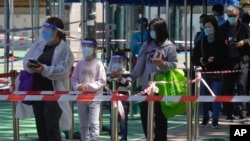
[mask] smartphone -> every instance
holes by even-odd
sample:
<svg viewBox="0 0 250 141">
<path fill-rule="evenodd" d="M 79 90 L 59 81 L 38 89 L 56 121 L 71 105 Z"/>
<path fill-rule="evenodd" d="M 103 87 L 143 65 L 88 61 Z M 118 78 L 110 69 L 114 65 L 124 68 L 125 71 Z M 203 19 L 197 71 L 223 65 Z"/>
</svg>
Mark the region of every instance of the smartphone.
<svg viewBox="0 0 250 141">
<path fill-rule="evenodd" d="M 31 59 L 28 60 L 30 61 L 28 62 L 33 63 L 29 66 L 37 68 L 38 67 L 40 66 L 39 61 Z"/>
</svg>

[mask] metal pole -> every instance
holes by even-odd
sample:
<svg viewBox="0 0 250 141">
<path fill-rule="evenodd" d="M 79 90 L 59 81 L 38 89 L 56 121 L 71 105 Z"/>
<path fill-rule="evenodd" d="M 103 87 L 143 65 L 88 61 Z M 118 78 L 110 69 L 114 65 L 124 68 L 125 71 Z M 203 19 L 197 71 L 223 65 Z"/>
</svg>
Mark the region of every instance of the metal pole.
<svg viewBox="0 0 250 141">
<path fill-rule="evenodd" d="M 153 137 L 154 139 L 153 135 L 154 127 L 153 128 L 154 116 L 154 103 L 155 102 L 152 101 L 148 102 L 148 114 L 147 118 L 148 116 L 147 123 L 147 141 L 153 141 Z M 153 81 L 154 81 L 154 75 L 156 74 L 152 73 L 150 75 L 150 80 Z M 154 95 L 154 92 L 152 88 L 151 91 L 149 95 L 152 96 Z"/>
<path fill-rule="evenodd" d="M 10 25 L 10 13 L 9 4 L 9 0 L 5 0 L 4 3 L 4 12 L 5 30 L 6 28 L 5 33 L 5 44 L 6 42 L 4 53 L 4 63 L 5 61 L 4 66 L 4 72 L 9 72 L 9 56 L 10 40 L 10 31 L 9 33 Z"/>
<path fill-rule="evenodd" d="M 192 104 L 188 102 L 187 105 L 187 141 L 192 141 Z M 184 31 L 188 30 L 187 29 L 187 12 L 188 14 L 187 7 L 187 0 L 184 0 L 184 4 L 185 10 L 184 15 L 185 13 L 184 20 Z M 192 95 L 191 94 L 191 84 L 189 83 L 186 84 L 188 85 L 187 92 L 188 96 Z M 186 78 L 190 78 L 190 70 L 191 68 L 188 69 L 188 65 L 186 65 L 185 68 L 187 71 L 187 72 L 188 77 Z M 185 32 L 184 35 L 185 42 L 185 46 L 187 46 L 187 32 Z M 187 62 L 187 48 L 185 48 L 185 62 Z"/>
<path fill-rule="evenodd" d="M 82 20 L 81 29 L 81 33 L 82 35 L 81 36 L 83 40 L 87 35 L 87 0 L 82 0 L 81 3 L 82 4 L 81 9 L 81 22 Z"/>
<path fill-rule="evenodd" d="M 74 129 L 74 101 L 70 101 L 70 105 L 72 112 L 72 126 L 70 130 L 69 131 L 69 139 L 73 139 Z"/>
<path fill-rule="evenodd" d="M 118 125 L 117 127 L 118 123 L 118 114 L 117 101 L 111 101 L 111 132 L 112 130 L 111 135 L 111 141 L 118 141 L 118 131 L 117 129 Z M 112 85 L 113 91 L 115 91 L 116 87 L 116 82 L 114 81 L 113 80 Z M 117 93 L 114 94 L 117 95 Z"/>
<path fill-rule="evenodd" d="M 58 8 L 59 6 L 58 13 L 58 17 L 63 20 L 64 20 L 64 1 L 63 0 L 59 0 L 58 3 Z"/>
<path fill-rule="evenodd" d="M 10 9 L 11 13 L 11 26 L 10 26 L 13 30 L 14 28 L 14 0 L 10 0 L 10 4 L 11 10 Z M 12 45 L 10 46 L 11 48 L 11 53 L 14 57 L 14 32 L 12 32 L 11 35 Z M 13 70 L 14 60 L 11 60 L 11 70 Z"/>
<path fill-rule="evenodd" d="M 13 101 L 12 104 L 12 110 L 13 126 L 13 135 L 14 141 L 19 141 L 19 121 L 17 117 L 14 115 L 16 115 L 16 111 L 17 101 Z M 14 70 L 10 71 L 14 73 L 14 74 L 12 78 L 11 79 L 12 84 L 16 83 L 15 82 L 15 79 L 17 75 L 17 72 Z M 11 88 L 10 91 L 13 91 L 13 88 Z"/>
<path fill-rule="evenodd" d="M 33 14 L 34 20 L 33 18 L 34 22 L 34 26 L 36 27 L 39 27 L 39 19 L 40 15 L 39 17 L 40 10 L 39 6 L 40 0 L 35 0 L 34 3 L 34 9 L 33 7 L 34 13 Z M 37 40 L 39 37 L 39 30 L 35 30 L 34 35 L 35 40 Z"/>
<path fill-rule="evenodd" d="M 169 0 L 166 0 L 166 21 L 167 21 L 169 26 L 170 26 L 169 21 Z"/>
<path fill-rule="evenodd" d="M 34 10 L 34 1 L 32 0 L 30 0 L 30 8 L 31 22 L 31 26 L 34 27 L 34 16 L 33 18 Z M 34 31 L 33 27 L 31 31 L 32 35 L 32 43 L 36 42 L 35 41 L 34 35 L 35 37 L 34 32 Z"/>
<path fill-rule="evenodd" d="M 195 116 L 194 114 L 195 118 L 195 121 L 194 126 L 195 124 L 194 135 L 194 139 L 197 140 L 198 140 L 199 136 L 199 104 L 197 101 L 195 108 Z M 195 83 L 196 87 L 195 85 L 195 94 L 196 96 L 200 96 L 200 85 L 201 79 L 200 81 L 201 75 L 201 69 L 202 71 L 201 67 L 198 67 L 194 70 L 196 71 L 195 78 L 198 78 Z"/>
</svg>

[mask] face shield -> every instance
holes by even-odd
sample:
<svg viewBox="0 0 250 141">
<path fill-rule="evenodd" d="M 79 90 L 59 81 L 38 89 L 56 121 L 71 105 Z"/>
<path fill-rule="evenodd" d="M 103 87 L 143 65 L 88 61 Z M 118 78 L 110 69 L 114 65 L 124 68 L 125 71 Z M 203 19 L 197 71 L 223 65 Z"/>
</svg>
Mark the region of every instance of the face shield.
<svg viewBox="0 0 250 141">
<path fill-rule="evenodd" d="M 108 63 L 107 73 L 110 74 L 114 71 L 122 70 L 126 68 L 126 58 L 124 56 L 118 55 L 113 55 L 110 60 L 109 65 Z"/>
<path fill-rule="evenodd" d="M 55 38 L 57 31 L 59 31 L 63 33 L 64 33 L 64 31 L 56 26 L 52 24 L 46 23 L 44 23 L 41 28 L 40 31 L 40 38 L 48 42 L 50 42 Z"/>
<path fill-rule="evenodd" d="M 83 40 L 82 43 L 82 56 L 85 58 L 90 56 L 94 56 L 94 52 L 95 54 L 94 49 L 95 47 L 96 49 L 97 43 L 95 41 L 85 40 Z"/>
</svg>

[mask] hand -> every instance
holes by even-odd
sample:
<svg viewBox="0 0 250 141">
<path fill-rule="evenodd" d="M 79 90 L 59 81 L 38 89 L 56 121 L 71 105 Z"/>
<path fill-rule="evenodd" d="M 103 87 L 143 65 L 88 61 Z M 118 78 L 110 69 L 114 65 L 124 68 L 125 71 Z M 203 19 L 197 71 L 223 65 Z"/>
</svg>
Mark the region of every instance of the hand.
<svg viewBox="0 0 250 141">
<path fill-rule="evenodd" d="M 200 58 L 200 62 L 202 65 L 206 65 L 206 63 L 204 61 L 203 57 Z"/>
<path fill-rule="evenodd" d="M 214 57 L 212 56 L 208 58 L 208 62 L 213 62 L 214 61 Z"/>
<path fill-rule="evenodd" d="M 82 83 L 81 86 L 79 86 L 77 90 L 80 91 L 87 91 L 87 88 L 86 83 Z"/>
<path fill-rule="evenodd" d="M 234 45 L 237 47 L 242 47 L 244 45 L 244 41 L 242 40 L 238 42 Z"/>
<path fill-rule="evenodd" d="M 33 66 L 35 65 L 29 62 L 25 65 L 28 67 L 35 73 L 42 73 L 43 69 L 44 71 L 44 67 L 40 62 L 38 66 Z"/>
<path fill-rule="evenodd" d="M 153 60 L 153 64 L 159 67 L 162 67 L 164 64 L 165 63 L 161 60 Z"/>
<path fill-rule="evenodd" d="M 122 72 L 123 74 L 122 70 L 116 70 L 118 71 L 113 71 L 110 75 L 111 78 L 116 78 L 121 79 L 122 77 Z"/>
</svg>

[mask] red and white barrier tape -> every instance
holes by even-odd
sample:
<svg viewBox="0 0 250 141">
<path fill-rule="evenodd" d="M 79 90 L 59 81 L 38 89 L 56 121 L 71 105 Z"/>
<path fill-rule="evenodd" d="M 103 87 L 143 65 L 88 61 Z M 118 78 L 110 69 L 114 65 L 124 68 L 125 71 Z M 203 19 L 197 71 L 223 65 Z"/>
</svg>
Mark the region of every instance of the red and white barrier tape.
<svg viewBox="0 0 250 141">
<path fill-rule="evenodd" d="M 18 95 L 14 94 L 8 95 L 10 94 L 6 95 L 0 95 L 0 101 L 157 101 L 164 102 L 168 101 L 175 102 L 249 102 L 250 100 L 250 96 L 144 96 L 146 95 L 140 96 L 124 96 L 114 95 L 110 96 L 98 95 L 51 95 Z"/>
</svg>

